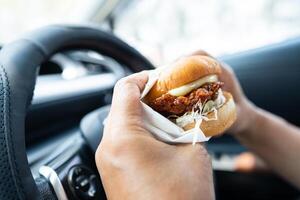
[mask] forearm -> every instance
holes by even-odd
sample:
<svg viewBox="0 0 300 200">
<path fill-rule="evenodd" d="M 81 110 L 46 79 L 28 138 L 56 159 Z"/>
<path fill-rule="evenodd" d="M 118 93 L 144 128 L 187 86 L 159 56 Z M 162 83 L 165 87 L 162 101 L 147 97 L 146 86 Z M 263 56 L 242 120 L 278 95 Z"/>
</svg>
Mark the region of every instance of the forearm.
<svg viewBox="0 0 300 200">
<path fill-rule="evenodd" d="M 250 114 L 250 121 L 249 128 L 235 135 L 240 141 L 242 143 L 266 161 L 271 168 L 287 180 L 299 188 L 300 188 L 300 172 L 299 174 L 300 164 L 299 154 L 300 152 L 300 129 L 290 124 L 281 118 L 274 115 L 266 111 L 259 109 L 255 108 L 256 110 L 252 116 Z"/>
</svg>

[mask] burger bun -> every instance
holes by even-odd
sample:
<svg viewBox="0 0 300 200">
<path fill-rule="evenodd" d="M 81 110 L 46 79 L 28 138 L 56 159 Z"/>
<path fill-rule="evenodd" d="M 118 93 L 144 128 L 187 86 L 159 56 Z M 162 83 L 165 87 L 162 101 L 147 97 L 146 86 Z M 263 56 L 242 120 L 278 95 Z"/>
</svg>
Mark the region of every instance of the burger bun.
<svg viewBox="0 0 300 200">
<path fill-rule="evenodd" d="M 236 118 L 236 107 L 233 98 L 231 94 L 227 92 L 223 92 L 223 94 L 226 100 L 224 104 L 219 108 L 217 110 L 217 120 L 213 120 L 207 121 L 203 120 L 200 126 L 201 131 L 202 130 L 206 137 L 219 135 L 220 134 L 224 133 L 227 129 L 231 127 L 231 125 L 235 122 Z M 194 122 L 187 125 L 183 128 L 186 131 L 194 128 L 195 127 L 195 123 Z M 210 118 L 214 118 L 214 113 L 210 111 L 206 117 L 210 119 Z"/>
</svg>

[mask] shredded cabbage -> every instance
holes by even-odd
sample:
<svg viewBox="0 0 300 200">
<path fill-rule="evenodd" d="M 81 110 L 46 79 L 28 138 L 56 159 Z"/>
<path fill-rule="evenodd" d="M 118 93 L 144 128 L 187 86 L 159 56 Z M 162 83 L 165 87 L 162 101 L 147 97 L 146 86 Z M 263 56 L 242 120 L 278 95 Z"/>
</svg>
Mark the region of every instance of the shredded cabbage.
<svg viewBox="0 0 300 200">
<path fill-rule="evenodd" d="M 195 123 L 195 127 L 193 128 L 199 128 L 200 130 L 200 126 L 203 120 L 207 121 L 216 120 L 218 119 L 217 110 L 220 107 L 224 104 L 226 99 L 225 98 L 223 94 L 221 89 L 219 89 L 217 98 L 213 101 L 211 100 L 203 103 L 199 101 L 195 104 L 192 110 L 192 111 L 186 113 L 182 116 L 176 118 L 176 124 L 182 128 L 189 124 L 194 122 Z M 197 140 L 197 136 L 196 131 L 193 137 L 193 145 L 195 144 Z M 207 115 L 212 112 L 214 112 L 214 117 L 210 118 L 207 117 Z"/>
</svg>

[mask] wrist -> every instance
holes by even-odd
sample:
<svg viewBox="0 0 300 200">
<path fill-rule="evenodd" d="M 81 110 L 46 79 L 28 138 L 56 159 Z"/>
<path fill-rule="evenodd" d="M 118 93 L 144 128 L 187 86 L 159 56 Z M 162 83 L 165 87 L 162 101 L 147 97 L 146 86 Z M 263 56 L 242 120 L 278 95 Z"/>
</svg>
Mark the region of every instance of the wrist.
<svg viewBox="0 0 300 200">
<path fill-rule="evenodd" d="M 245 135 L 252 132 L 255 127 L 254 125 L 259 121 L 260 112 L 260 108 L 259 108 L 247 99 L 245 99 L 245 101 L 241 103 L 241 104 L 237 109 L 238 114 L 238 118 L 236 122 L 237 126 L 237 127 L 232 130 L 232 134 L 235 136 L 240 136 Z"/>
</svg>

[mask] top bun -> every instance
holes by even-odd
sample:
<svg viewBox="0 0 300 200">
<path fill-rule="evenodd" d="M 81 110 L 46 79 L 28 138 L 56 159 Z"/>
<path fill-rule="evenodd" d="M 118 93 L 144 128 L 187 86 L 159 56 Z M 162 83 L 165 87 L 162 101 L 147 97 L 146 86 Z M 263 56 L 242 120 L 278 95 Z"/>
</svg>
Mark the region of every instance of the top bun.
<svg viewBox="0 0 300 200">
<path fill-rule="evenodd" d="M 190 83 L 208 75 L 217 74 L 221 74 L 221 68 L 219 63 L 211 57 L 199 55 L 184 57 L 178 60 L 162 70 L 157 81 L 146 96 L 145 95 L 144 102 L 148 103 L 168 92 L 168 91 Z"/>
</svg>

